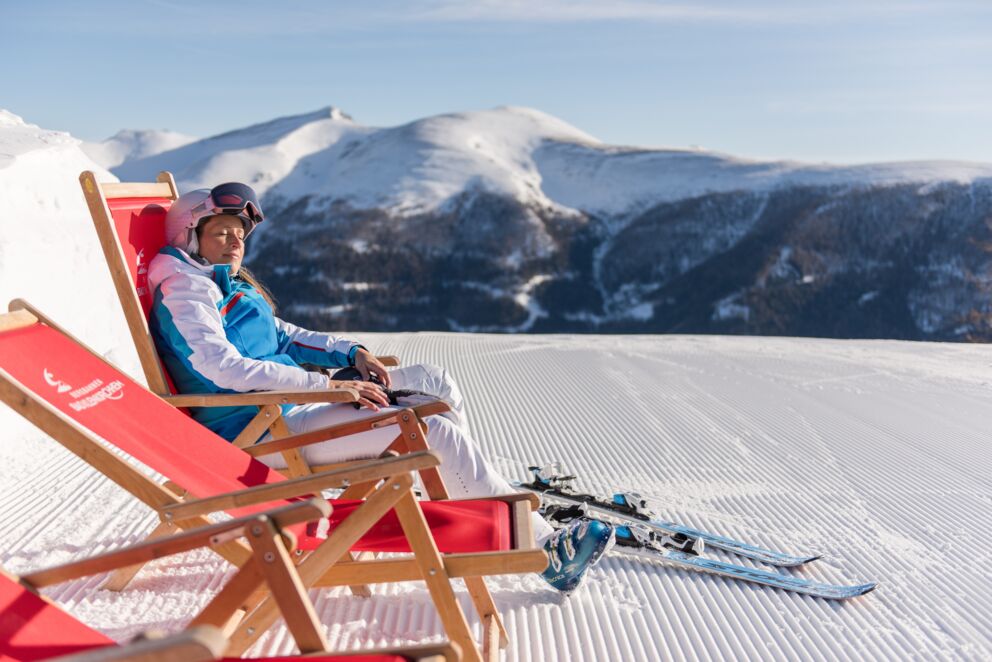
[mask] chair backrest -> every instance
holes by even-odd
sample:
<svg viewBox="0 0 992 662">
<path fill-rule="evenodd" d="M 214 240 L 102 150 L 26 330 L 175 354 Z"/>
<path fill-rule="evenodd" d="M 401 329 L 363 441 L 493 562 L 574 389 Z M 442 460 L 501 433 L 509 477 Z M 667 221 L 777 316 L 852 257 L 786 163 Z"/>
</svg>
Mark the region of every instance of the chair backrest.
<svg viewBox="0 0 992 662">
<path fill-rule="evenodd" d="M 16 578 L 0 569 L 0 662 L 33 662 L 108 647 L 117 648 L 114 641 L 78 620 L 47 599 L 21 584 Z M 352 654 L 350 655 L 316 654 L 314 659 L 345 662 L 407 662 L 420 660 L 434 662 L 454 661 L 460 659 L 457 648 L 448 644 L 402 650 Z M 293 656 L 262 658 L 268 662 L 301 662 L 305 657 Z"/>
<path fill-rule="evenodd" d="M 150 390 L 159 395 L 175 392 L 167 373 L 159 360 L 148 326 L 148 317 L 153 301 L 153 293 L 148 286 L 147 270 L 148 264 L 165 244 L 164 223 L 166 212 L 179 195 L 171 173 L 161 172 L 156 183 L 98 183 L 92 171 L 85 171 L 79 177 L 88 206 Z"/>
<path fill-rule="evenodd" d="M 0 662 L 25 662 L 50 658 L 79 652 L 94 648 L 114 645 L 113 640 L 90 628 L 47 600 L 20 584 L 16 578 L 0 570 Z"/>
<path fill-rule="evenodd" d="M 25 309 L 0 315 L 0 398 L 69 449 L 155 508 L 166 504 L 153 502 L 159 485 L 125 461 L 105 452 L 95 439 L 103 439 L 156 472 L 171 479 L 199 498 L 284 480 L 283 476 L 224 440 L 130 379 L 127 375 L 63 331 L 43 322 Z M 261 505 L 228 511 L 233 516 L 252 513 L 265 508 Z M 276 500 L 269 507 L 282 504 Z"/>
</svg>

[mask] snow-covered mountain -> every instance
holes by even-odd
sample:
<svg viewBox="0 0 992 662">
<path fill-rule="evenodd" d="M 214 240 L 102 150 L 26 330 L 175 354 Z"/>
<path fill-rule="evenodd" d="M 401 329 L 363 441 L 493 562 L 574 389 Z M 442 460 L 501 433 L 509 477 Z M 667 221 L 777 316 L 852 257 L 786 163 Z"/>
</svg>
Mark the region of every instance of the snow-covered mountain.
<svg viewBox="0 0 992 662">
<path fill-rule="evenodd" d="M 936 161 L 841 166 L 747 160 L 704 150 L 648 149 L 607 145 L 554 117 L 532 109 L 510 107 L 429 117 L 396 127 L 364 127 L 334 106 L 315 112 L 272 120 L 122 163 L 113 172 L 124 180 L 149 180 L 160 170 L 172 170 L 183 190 L 234 180 L 250 182 L 263 196 L 268 217 L 255 238 L 249 262 L 273 288 L 288 318 L 319 326 L 391 329 L 650 332 L 667 331 L 958 339 L 990 333 L 981 319 L 989 310 L 992 261 L 979 247 L 990 238 L 984 220 L 992 214 L 992 164 Z"/>
<path fill-rule="evenodd" d="M 599 216 L 626 214 L 666 202 L 712 193 L 745 190 L 768 190 L 790 186 L 889 185 L 911 182 L 955 181 L 964 183 L 992 175 L 992 164 L 945 161 L 928 161 L 847 166 L 813 165 L 782 161 L 753 161 L 702 150 L 652 149 L 609 146 L 557 118 L 530 108 L 504 107 L 491 110 L 440 115 L 389 128 L 365 127 L 334 106 L 311 113 L 278 119 L 197 141 L 171 152 L 132 159 L 113 170 L 124 180 L 146 178 L 163 168 L 172 171 L 183 189 L 214 185 L 217 181 L 237 180 L 251 183 L 261 193 L 292 200 L 310 196 L 313 209 L 344 203 L 354 209 L 378 209 L 405 216 L 436 211 L 470 190 L 508 196 L 523 204 L 551 206 Z"/>
<path fill-rule="evenodd" d="M 84 153 L 104 168 L 113 168 L 129 160 L 136 160 L 178 148 L 197 140 L 197 137 L 166 130 L 130 130 L 126 129 L 101 142 L 83 142 L 80 146 Z"/>
</svg>

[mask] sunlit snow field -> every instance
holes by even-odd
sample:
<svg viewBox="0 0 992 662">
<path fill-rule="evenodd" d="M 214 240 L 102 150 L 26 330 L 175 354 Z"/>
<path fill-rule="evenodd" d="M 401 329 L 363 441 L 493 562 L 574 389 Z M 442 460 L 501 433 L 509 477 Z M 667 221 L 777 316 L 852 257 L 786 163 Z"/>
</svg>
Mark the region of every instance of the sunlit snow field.
<svg viewBox="0 0 992 662">
<path fill-rule="evenodd" d="M 823 553 L 826 557 L 796 574 L 830 582 L 880 581 L 878 591 L 847 603 L 830 602 L 611 555 L 593 571 L 584 589 L 564 600 L 533 577 L 501 577 L 489 582 L 512 639 L 506 660 L 992 659 L 992 450 L 992 347 L 865 341 L 667 336 L 515 336 L 436 334 L 357 334 L 378 352 L 399 354 L 405 363 L 432 362 L 447 366 L 463 385 L 475 434 L 497 467 L 511 478 L 524 479 L 527 464 L 560 459 L 588 491 L 633 490 L 653 499 L 663 517 L 786 551 Z M 13 572 L 32 570 L 140 539 L 157 521 L 152 513 L 55 443 L 19 425 L 0 436 L 0 565 Z M 207 551 L 159 562 L 145 569 L 123 594 L 102 591 L 101 576 L 45 590 L 76 617 L 121 641 L 147 629 L 178 630 L 221 585 L 228 569 Z M 343 588 L 312 593 L 332 644 L 348 649 L 440 639 L 443 634 L 424 587 L 412 584 L 376 587 L 372 599 L 354 598 Z M 250 654 L 293 651 L 292 641 L 282 626 L 262 639 Z M 459 584 L 462 606 L 472 615 L 468 596 Z"/>
</svg>

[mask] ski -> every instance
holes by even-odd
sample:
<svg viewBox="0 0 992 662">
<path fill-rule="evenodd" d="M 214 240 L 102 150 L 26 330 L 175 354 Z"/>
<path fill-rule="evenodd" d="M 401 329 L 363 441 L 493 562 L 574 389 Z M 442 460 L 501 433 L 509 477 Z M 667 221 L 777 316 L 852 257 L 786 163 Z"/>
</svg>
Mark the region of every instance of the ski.
<svg viewBox="0 0 992 662">
<path fill-rule="evenodd" d="M 617 545 L 613 551 L 650 560 L 656 560 L 667 564 L 754 583 L 826 599 L 839 600 L 849 599 L 863 595 L 875 589 L 876 582 L 854 585 L 839 585 L 823 583 L 715 560 L 674 549 L 658 549 L 650 547 L 632 547 Z"/>
<path fill-rule="evenodd" d="M 640 523 L 616 526 L 616 544 L 613 548 L 614 552 L 648 560 L 657 561 L 674 566 L 759 584 L 779 589 L 826 599 L 839 600 L 849 599 L 863 595 L 875 589 L 877 583 L 869 583 L 854 585 L 840 585 L 824 583 L 724 562 L 700 556 L 705 546 L 701 539 L 692 538 L 680 533 L 662 534 Z M 545 507 L 542 513 L 553 525 L 562 525 L 576 517 L 589 517 L 588 506 L 583 504 L 566 506 L 550 505 Z"/>
<path fill-rule="evenodd" d="M 609 501 L 597 496 L 575 492 L 569 484 L 577 477 L 562 475 L 557 464 L 544 467 L 530 467 L 535 479 L 529 483 L 515 483 L 515 486 L 538 494 L 545 503 L 553 502 L 564 505 L 586 504 L 589 514 L 613 522 L 636 523 L 663 534 L 680 534 L 687 537 L 702 540 L 708 546 L 778 567 L 797 567 L 819 559 L 820 555 L 807 555 L 799 556 L 767 549 L 738 540 L 696 529 L 680 524 L 656 519 L 653 513 L 646 510 L 646 502 L 638 495 L 631 493 L 618 493 Z"/>
</svg>

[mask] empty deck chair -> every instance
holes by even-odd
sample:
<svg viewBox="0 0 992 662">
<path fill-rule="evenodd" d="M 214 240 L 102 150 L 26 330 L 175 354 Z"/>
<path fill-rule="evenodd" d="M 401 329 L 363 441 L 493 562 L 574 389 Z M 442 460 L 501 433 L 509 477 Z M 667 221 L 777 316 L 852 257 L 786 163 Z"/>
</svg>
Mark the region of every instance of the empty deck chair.
<svg viewBox="0 0 992 662">
<path fill-rule="evenodd" d="M 409 472 L 439 465 L 435 454 L 419 452 L 289 480 L 193 421 L 132 380 L 57 327 L 14 302 L 15 311 L 0 316 L 0 399 L 157 512 L 162 522 L 152 536 L 210 523 L 204 515 L 222 510 L 235 518 L 290 499 L 355 483 L 383 482 L 365 501 L 335 500 L 326 542 L 314 527 L 296 527 L 300 550 L 311 552 L 298 566 L 304 586 L 330 586 L 415 580 L 425 581 L 449 638 L 460 646 L 467 660 L 481 660 L 465 617 L 454 596 L 450 578 L 464 578 L 483 625 L 483 651 L 493 657 L 508 640 L 483 577 L 494 574 L 541 572 L 548 562 L 543 551 L 535 547 L 530 515 L 537 501 L 527 495 L 417 503 Z M 232 580 L 228 596 L 247 605 L 247 615 L 232 633 L 231 650 L 239 655 L 271 624 L 278 614 L 272 599 Z M 100 438 L 170 480 L 161 485 L 101 444 Z M 347 551 L 412 552 L 412 556 L 366 561 L 344 560 Z M 231 542 L 215 549 L 239 567 L 247 561 L 247 549 Z M 414 417 L 408 409 L 393 415 Z"/>
<path fill-rule="evenodd" d="M 166 370 L 160 361 L 150 334 L 147 320 L 154 299 L 147 282 L 147 265 L 165 244 L 164 220 L 166 212 L 179 195 L 171 173 L 162 172 L 155 183 L 98 183 L 92 171 L 84 171 L 79 177 L 115 287 L 150 390 L 178 407 L 257 405 L 260 412 L 233 442 L 237 447 L 247 447 L 254 443 L 268 430 L 273 438 L 287 437 L 289 432 L 281 418 L 280 405 L 345 401 L 345 396 L 336 391 L 281 392 L 276 398 L 271 394 L 257 393 L 194 395 L 176 395 Z M 368 417 L 362 421 L 326 428 L 320 434 L 324 441 L 394 423 L 399 426 L 395 449 L 402 452 L 411 447 L 405 441 L 418 425 L 422 428 L 422 417 L 448 411 L 446 403 L 438 402 L 415 407 L 416 420 L 398 421 L 388 414 Z M 282 452 L 286 460 L 289 475 L 298 476 L 333 468 L 329 466 L 309 467 L 295 446 L 289 445 Z M 437 485 L 441 478 L 433 471 L 426 471 L 423 478 L 426 485 Z M 397 358 L 379 357 L 386 365 L 397 365 Z"/>
<path fill-rule="evenodd" d="M 4 662 L 28 662 L 57 659 L 63 662 L 91 662 L 111 660 L 138 660 L 168 662 L 192 662 L 217 659 L 228 645 L 221 628 L 233 614 L 224 614 L 215 609 L 213 624 L 201 617 L 194 618 L 198 623 L 182 633 L 165 638 L 150 638 L 119 646 L 104 635 L 90 628 L 38 593 L 40 588 L 95 574 L 142 559 L 157 559 L 213 544 L 219 539 L 246 538 L 253 551 L 252 559 L 239 571 L 239 575 L 253 574 L 259 584 L 264 581 L 279 604 L 280 611 L 302 653 L 317 653 L 306 660 L 341 660 L 345 662 L 415 660 L 436 662 L 459 659 L 456 649 L 450 645 L 330 656 L 324 633 L 289 556 L 295 538 L 282 530 L 287 526 L 328 516 L 330 508 L 326 501 L 315 498 L 265 512 L 182 533 L 162 541 L 148 542 L 17 577 L 0 570 L 0 659 Z M 281 656 L 281 660 L 301 659 Z"/>
</svg>

